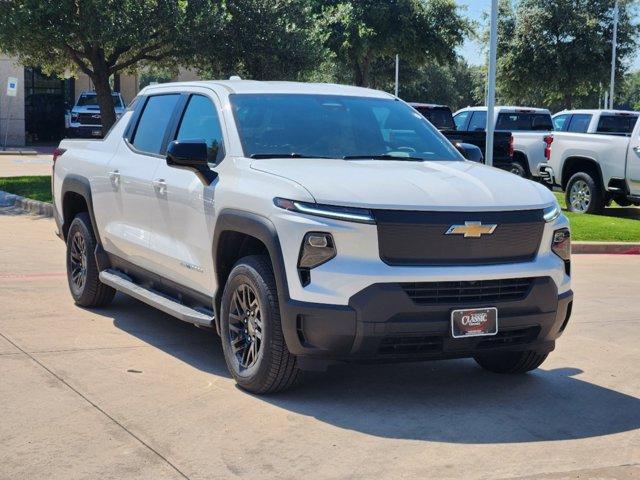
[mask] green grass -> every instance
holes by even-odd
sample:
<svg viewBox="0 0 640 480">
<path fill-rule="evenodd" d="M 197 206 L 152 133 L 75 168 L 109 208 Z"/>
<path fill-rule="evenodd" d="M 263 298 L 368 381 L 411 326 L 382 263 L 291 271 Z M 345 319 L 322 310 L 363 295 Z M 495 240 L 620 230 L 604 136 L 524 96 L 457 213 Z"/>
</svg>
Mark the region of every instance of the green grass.
<svg viewBox="0 0 640 480">
<path fill-rule="evenodd" d="M 565 214 L 569 219 L 571 225 L 572 235 L 572 240 L 577 241 L 600 241 L 623 242 L 640 242 L 640 208 L 611 206 L 605 209 L 603 215 L 578 214 L 566 211 L 566 206 L 564 194 L 559 192 L 554 192 Z"/>
<path fill-rule="evenodd" d="M 51 176 L 20 176 L 18 177 L 4 177 L 0 178 L 0 190 L 43 202 L 52 202 L 51 183 Z"/>
</svg>

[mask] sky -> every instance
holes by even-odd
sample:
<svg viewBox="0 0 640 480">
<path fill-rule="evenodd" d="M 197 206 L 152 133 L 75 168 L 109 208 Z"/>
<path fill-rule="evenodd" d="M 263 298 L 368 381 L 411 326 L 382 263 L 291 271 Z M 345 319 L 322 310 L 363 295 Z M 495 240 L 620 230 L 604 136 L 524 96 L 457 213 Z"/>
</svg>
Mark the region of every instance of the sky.
<svg viewBox="0 0 640 480">
<path fill-rule="evenodd" d="M 491 0 L 456 0 L 457 4 L 465 7 L 467 9 L 462 11 L 466 15 L 471 19 L 482 23 L 483 17 L 483 11 L 488 13 L 491 5 Z M 467 39 L 464 45 L 459 49 L 459 53 L 466 59 L 469 64 L 474 65 L 484 64 L 484 57 L 479 44 Z M 631 65 L 631 70 L 640 70 L 640 54 L 638 54 Z"/>
</svg>

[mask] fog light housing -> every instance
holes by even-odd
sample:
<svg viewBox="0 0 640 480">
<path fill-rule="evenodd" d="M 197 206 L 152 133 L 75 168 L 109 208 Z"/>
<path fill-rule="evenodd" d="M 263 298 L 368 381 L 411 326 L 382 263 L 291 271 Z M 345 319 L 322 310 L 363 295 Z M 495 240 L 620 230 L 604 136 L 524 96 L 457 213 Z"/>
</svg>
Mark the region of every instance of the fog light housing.
<svg viewBox="0 0 640 480">
<path fill-rule="evenodd" d="M 567 275 L 570 275 L 571 241 L 570 236 L 570 232 L 568 228 L 564 228 L 554 231 L 552 241 L 552 251 L 565 262 L 565 271 Z"/>
<path fill-rule="evenodd" d="M 336 250 L 334 240 L 330 233 L 318 232 L 309 232 L 304 236 L 300 251 L 298 263 L 298 269 L 302 285 L 305 286 L 310 283 L 310 270 L 327 262 L 336 256 Z"/>
</svg>

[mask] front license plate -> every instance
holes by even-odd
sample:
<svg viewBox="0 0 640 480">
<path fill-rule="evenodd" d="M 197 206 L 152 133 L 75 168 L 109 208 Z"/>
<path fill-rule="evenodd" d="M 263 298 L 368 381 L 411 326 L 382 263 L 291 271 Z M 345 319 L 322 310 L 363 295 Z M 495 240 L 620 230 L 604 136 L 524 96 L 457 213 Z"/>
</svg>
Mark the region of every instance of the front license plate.
<svg viewBox="0 0 640 480">
<path fill-rule="evenodd" d="M 95 136 L 101 136 L 102 132 L 102 130 L 92 130 L 92 135 Z"/>
<path fill-rule="evenodd" d="M 451 311 L 451 322 L 452 336 L 455 338 L 460 338 L 478 336 L 488 336 L 497 334 L 498 330 L 498 315 L 497 308 L 492 307 L 487 308 L 465 309 Z"/>
</svg>

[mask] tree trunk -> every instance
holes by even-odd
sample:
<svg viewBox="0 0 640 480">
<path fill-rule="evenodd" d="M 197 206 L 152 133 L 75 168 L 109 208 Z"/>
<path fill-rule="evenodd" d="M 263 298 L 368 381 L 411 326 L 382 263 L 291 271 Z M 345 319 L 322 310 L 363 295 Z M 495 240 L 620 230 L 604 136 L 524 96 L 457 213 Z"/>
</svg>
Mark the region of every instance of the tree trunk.
<svg viewBox="0 0 640 480">
<path fill-rule="evenodd" d="M 94 70 L 94 74 L 92 78 L 97 95 L 97 99 L 100 110 L 102 125 L 102 131 L 104 136 L 107 133 L 116 120 L 115 108 L 112 96 L 112 90 L 109 81 L 109 76 L 107 72 L 98 71 Z"/>
<path fill-rule="evenodd" d="M 564 109 L 567 110 L 572 110 L 572 94 L 570 93 L 565 93 L 564 98 Z"/>
</svg>

